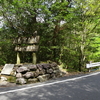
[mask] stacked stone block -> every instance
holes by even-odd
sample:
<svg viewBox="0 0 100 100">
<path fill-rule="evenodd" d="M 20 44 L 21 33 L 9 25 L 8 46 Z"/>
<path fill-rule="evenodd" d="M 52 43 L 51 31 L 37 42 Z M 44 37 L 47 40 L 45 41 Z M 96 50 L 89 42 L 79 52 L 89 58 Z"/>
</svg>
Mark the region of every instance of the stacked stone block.
<svg viewBox="0 0 100 100">
<path fill-rule="evenodd" d="M 48 63 L 36 64 L 35 66 L 34 64 L 18 65 L 17 68 L 15 66 L 16 70 L 15 68 L 16 72 L 16 83 L 19 84 L 33 83 L 38 82 L 43 82 L 47 80 L 55 78 L 60 77 L 62 76 L 62 72 L 60 71 L 58 66 L 57 63 L 53 62 L 51 63 L 46 64 Z"/>
</svg>

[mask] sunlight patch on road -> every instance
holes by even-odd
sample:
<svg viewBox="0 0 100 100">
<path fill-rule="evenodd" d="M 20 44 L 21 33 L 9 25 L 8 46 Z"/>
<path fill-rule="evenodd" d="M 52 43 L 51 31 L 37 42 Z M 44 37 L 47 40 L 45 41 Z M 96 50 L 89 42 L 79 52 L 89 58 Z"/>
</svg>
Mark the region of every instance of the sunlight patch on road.
<svg viewBox="0 0 100 100">
<path fill-rule="evenodd" d="M 48 86 L 60 83 L 72 81 L 84 78 L 96 75 L 100 74 L 100 72 L 95 72 L 97 73 L 94 73 L 87 75 L 82 76 L 69 79 L 58 81 L 50 83 L 42 83 L 39 85 L 28 87 L 18 89 L 12 90 L 1 92 L 0 93 L 1 94 L 11 93 L 14 92 L 23 91 L 29 89 L 37 88 L 45 86 Z"/>
</svg>

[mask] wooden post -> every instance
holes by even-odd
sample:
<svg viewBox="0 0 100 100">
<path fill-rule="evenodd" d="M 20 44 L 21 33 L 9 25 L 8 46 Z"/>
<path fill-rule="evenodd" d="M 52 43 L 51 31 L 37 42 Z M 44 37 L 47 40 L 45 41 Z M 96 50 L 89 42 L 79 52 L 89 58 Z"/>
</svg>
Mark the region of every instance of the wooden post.
<svg viewBox="0 0 100 100">
<path fill-rule="evenodd" d="M 18 51 L 17 54 L 17 64 L 20 64 L 20 56 Z"/>
<path fill-rule="evenodd" d="M 36 54 L 34 51 L 32 54 L 33 62 L 31 63 L 36 64 L 37 59 Z"/>
</svg>

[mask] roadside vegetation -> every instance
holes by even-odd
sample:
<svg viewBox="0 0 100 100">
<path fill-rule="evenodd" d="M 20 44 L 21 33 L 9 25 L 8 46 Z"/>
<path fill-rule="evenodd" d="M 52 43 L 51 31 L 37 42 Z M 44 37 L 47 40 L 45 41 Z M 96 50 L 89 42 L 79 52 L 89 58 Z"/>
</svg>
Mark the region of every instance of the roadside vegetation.
<svg viewBox="0 0 100 100">
<path fill-rule="evenodd" d="M 7 63 L 16 63 L 16 52 L 14 51 L 15 45 L 14 43 L 13 45 L 13 40 L 17 37 L 28 37 L 32 35 L 36 30 L 39 36 L 40 36 L 39 49 L 37 53 L 37 63 L 42 62 L 53 61 L 58 63 L 61 67 L 67 71 L 87 71 L 86 67 L 86 63 L 89 63 L 90 61 L 95 62 L 99 62 L 100 60 L 100 1 L 98 0 L 0 0 L 0 10 L 1 8 L 0 15 L 0 20 L 2 24 L 0 28 L 0 65 L 3 65 Z M 32 59 L 31 57 L 31 53 L 22 52 L 21 55 L 21 63 L 31 63 Z"/>
</svg>

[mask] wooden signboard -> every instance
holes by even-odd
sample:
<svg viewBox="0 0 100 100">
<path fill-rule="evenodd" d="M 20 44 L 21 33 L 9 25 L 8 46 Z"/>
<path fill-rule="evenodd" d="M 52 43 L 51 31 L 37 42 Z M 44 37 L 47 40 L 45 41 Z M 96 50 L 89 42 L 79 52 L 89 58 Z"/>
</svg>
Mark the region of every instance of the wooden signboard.
<svg viewBox="0 0 100 100">
<path fill-rule="evenodd" d="M 40 36 L 35 36 L 37 37 L 19 37 L 15 39 L 13 43 L 16 44 L 31 44 L 38 43 L 40 38 Z"/>
<path fill-rule="evenodd" d="M 23 51 L 30 52 L 37 51 L 39 46 L 37 45 L 30 45 L 28 46 L 23 46 L 25 47 L 17 46 L 15 47 L 15 51 Z"/>
<path fill-rule="evenodd" d="M 15 51 L 17 51 L 17 64 L 20 64 L 20 52 L 32 52 L 33 63 L 36 64 L 36 51 L 38 51 L 38 47 L 40 46 L 37 45 L 39 41 L 40 37 L 41 36 L 35 36 L 37 35 L 30 37 L 19 37 L 15 39 L 13 43 L 17 45 L 15 48 Z M 24 45 L 24 46 L 23 47 L 23 45 Z"/>
</svg>

